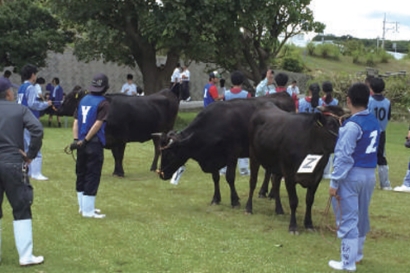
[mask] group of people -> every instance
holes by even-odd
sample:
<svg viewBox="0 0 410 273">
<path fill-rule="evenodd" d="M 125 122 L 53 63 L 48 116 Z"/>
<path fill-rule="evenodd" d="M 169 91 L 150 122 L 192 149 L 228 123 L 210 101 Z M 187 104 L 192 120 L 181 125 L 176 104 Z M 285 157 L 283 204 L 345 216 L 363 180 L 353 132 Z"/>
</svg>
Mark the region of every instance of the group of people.
<svg viewBox="0 0 410 273">
<path fill-rule="evenodd" d="M 181 67 L 180 63 L 177 63 L 171 76 L 170 85 L 170 89 L 172 89 L 175 85 L 180 84 L 181 86 L 181 100 L 189 102 L 190 100 L 191 102 L 190 89 L 190 71 L 189 71 L 187 66 L 186 65 L 182 67 Z"/>
<path fill-rule="evenodd" d="M 43 133 L 43 128 L 39 120 L 40 112 L 49 107 L 53 104 L 52 100 L 42 100 L 35 84 L 45 84 L 43 80 L 38 80 L 37 76 L 38 70 L 36 66 L 28 64 L 22 68 L 21 75 L 23 83 L 18 89 L 16 99 L 12 88 L 17 86 L 12 84 L 8 77 L 0 77 L 0 146 L 0 251 L 1 249 L 1 226 L 3 197 L 7 196 L 13 212 L 13 223 L 15 243 L 19 256 L 19 265 L 24 266 L 40 264 L 44 262 L 44 256 L 33 256 L 32 216 L 31 207 L 33 201 L 33 189 L 29 177 L 39 180 L 46 180 L 47 178 L 41 175 L 41 165 L 42 159 L 40 150 L 42 145 Z M 69 146 L 72 150 L 77 149 L 76 178 L 76 189 L 80 214 L 84 217 L 91 218 L 101 218 L 105 217 L 95 206 L 95 199 L 99 186 L 103 162 L 103 147 L 105 143 L 105 135 L 104 130 L 109 108 L 109 103 L 103 95 L 109 88 L 107 75 L 96 73 L 89 89 L 90 93 L 81 100 L 74 117 L 73 130 L 74 142 Z M 58 78 L 53 78 L 53 92 L 57 93 L 59 82 Z"/>
</svg>

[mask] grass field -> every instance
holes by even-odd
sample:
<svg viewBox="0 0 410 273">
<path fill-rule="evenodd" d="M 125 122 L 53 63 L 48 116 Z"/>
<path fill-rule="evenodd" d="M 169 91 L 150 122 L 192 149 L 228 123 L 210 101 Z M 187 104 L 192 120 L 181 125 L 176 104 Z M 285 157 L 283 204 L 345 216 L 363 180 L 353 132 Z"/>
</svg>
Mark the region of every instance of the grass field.
<svg viewBox="0 0 410 273">
<path fill-rule="evenodd" d="M 43 151 L 44 160 L 43 173 L 51 179 L 45 182 L 31 181 L 35 189 L 35 198 L 33 206 L 34 244 L 35 255 L 45 255 L 45 264 L 33 267 L 20 268 L 14 243 L 11 211 L 8 202 L 4 203 L 2 260 L 0 273 L 17 273 L 21 272 L 46 273 L 77 272 L 85 273 L 182 272 L 210 273 L 317 272 L 332 272 L 327 264 L 329 259 L 339 259 L 339 242 L 331 232 L 320 228 L 327 223 L 333 223 L 332 215 L 326 218 L 322 215 L 327 201 L 328 180 L 323 181 L 318 190 L 313 208 L 313 219 L 317 232 L 307 232 L 303 229 L 304 201 L 305 190 L 298 186 L 300 202 L 297 216 L 300 232 L 299 237 L 287 233 L 290 212 L 285 187 L 281 189 L 285 214 L 279 217 L 273 213 L 273 200 L 254 199 L 254 215 L 244 215 L 244 208 L 248 191 L 248 177 L 237 177 L 237 187 L 242 205 L 242 209 L 231 209 L 229 198 L 229 188 L 225 182 L 221 183 L 222 201 L 220 206 L 209 206 L 214 189 L 210 175 L 202 172 L 196 162 L 188 160 L 187 169 L 177 187 L 162 180 L 149 170 L 153 154 L 152 143 L 132 143 L 127 146 L 124 162 L 126 177 L 122 179 L 110 176 L 113 170 L 113 160 L 110 152 L 106 150 L 102 179 L 96 204 L 108 217 L 104 219 L 84 219 L 78 213 L 75 185 L 74 162 L 71 156 L 64 154 L 63 148 L 72 141 L 71 128 L 46 128 Z M 365 257 L 362 264 L 358 266 L 358 272 L 408 272 L 409 250 L 410 194 L 389 192 L 375 189 L 371 205 L 371 229 L 365 247 Z M 388 126 L 386 151 L 390 167 L 390 178 L 393 186 L 400 185 L 407 168 L 410 152 L 403 145 L 409 124 L 393 123 Z M 194 116 L 190 113 L 183 113 L 183 118 Z"/>
</svg>

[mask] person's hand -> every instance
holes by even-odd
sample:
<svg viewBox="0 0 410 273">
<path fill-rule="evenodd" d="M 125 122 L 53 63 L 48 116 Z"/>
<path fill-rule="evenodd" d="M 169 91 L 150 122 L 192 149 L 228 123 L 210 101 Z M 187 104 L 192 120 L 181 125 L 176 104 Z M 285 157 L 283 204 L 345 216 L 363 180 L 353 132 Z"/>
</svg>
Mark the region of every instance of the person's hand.
<svg viewBox="0 0 410 273">
<path fill-rule="evenodd" d="M 84 146 L 86 145 L 88 141 L 84 140 L 83 142 L 83 140 L 79 140 L 75 139 L 70 145 L 70 149 L 71 151 L 82 148 L 82 147 L 86 147 Z"/>
<path fill-rule="evenodd" d="M 337 199 L 341 198 L 337 195 L 337 189 L 330 187 L 329 190 L 329 195 L 336 198 Z"/>
<path fill-rule="evenodd" d="M 52 105 L 52 101 L 50 100 L 47 101 L 47 102 L 50 107 Z"/>
<path fill-rule="evenodd" d="M 406 142 L 404 144 L 406 148 L 410 148 L 410 139 L 408 135 L 406 138 Z"/>
<path fill-rule="evenodd" d="M 26 153 L 24 151 L 20 150 L 19 151 L 21 154 L 23 158 L 23 161 L 27 163 L 28 164 L 30 164 L 32 161 L 32 159 L 28 158 Z"/>
</svg>

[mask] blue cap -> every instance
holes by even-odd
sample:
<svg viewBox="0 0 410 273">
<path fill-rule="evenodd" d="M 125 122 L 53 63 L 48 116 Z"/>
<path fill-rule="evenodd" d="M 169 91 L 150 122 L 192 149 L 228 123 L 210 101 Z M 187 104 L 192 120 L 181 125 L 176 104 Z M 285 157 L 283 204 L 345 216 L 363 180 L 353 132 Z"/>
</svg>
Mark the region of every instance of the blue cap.
<svg viewBox="0 0 410 273">
<path fill-rule="evenodd" d="M 0 80 L 0 92 L 2 92 L 6 91 L 12 87 L 13 86 L 9 79 L 4 77 L 1 77 Z"/>
</svg>

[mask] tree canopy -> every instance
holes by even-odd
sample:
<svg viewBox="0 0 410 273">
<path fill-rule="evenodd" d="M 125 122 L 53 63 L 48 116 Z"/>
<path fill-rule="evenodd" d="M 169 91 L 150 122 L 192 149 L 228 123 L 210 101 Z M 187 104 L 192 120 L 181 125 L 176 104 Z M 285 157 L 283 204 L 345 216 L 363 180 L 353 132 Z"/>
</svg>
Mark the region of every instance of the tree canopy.
<svg viewBox="0 0 410 273">
<path fill-rule="evenodd" d="M 0 5 L 0 70 L 7 66 L 13 66 L 17 70 L 29 62 L 40 67 L 44 67 L 48 51 L 63 52 L 66 45 L 71 39 L 70 33 L 61 30 L 59 21 L 52 16 L 50 12 L 34 2 L 29 0 L 22 0 L 18 1 L 3 1 Z"/>
<path fill-rule="evenodd" d="M 200 0 L 88 0 L 77 1 L 73 0 L 49 0 L 53 11 L 64 19 L 70 21 L 72 27 L 76 29 L 75 52 L 79 59 L 87 61 L 101 59 L 133 67 L 137 65 L 142 72 L 145 90 L 149 94 L 157 91 L 161 88 L 168 86 L 172 71 L 181 58 L 188 60 L 210 62 L 221 68 L 231 71 L 237 69 L 243 71 L 250 79 L 258 81 L 260 77 L 260 72 L 270 65 L 287 39 L 302 32 L 309 31 L 322 32 L 324 25 L 314 21 L 312 12 L 308 7 L 311 0 Z M 156 60 L 159 55 L 166 56 L 166 62 L 162 65 Z"/>
</svg>

